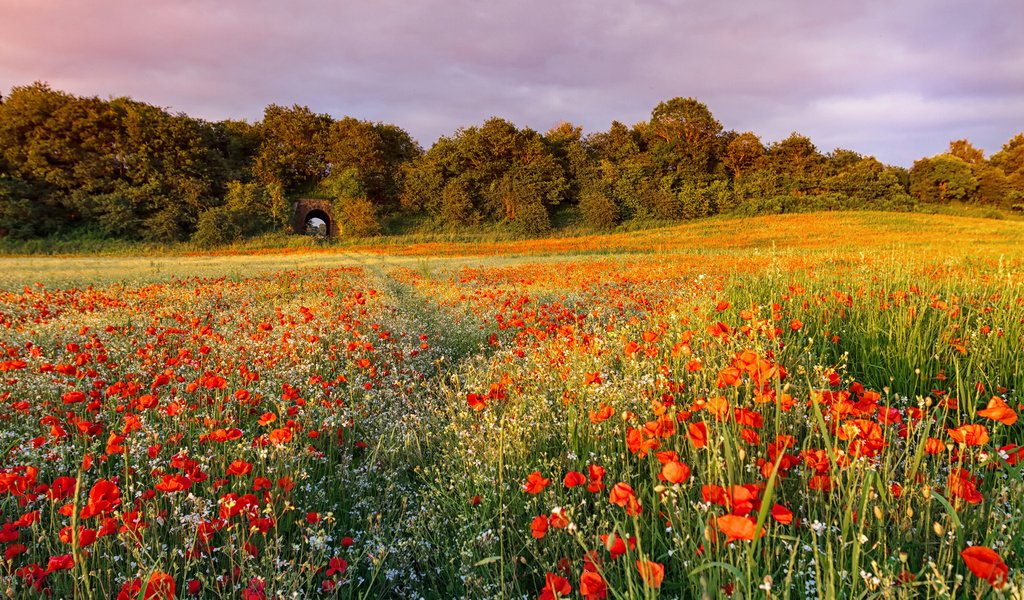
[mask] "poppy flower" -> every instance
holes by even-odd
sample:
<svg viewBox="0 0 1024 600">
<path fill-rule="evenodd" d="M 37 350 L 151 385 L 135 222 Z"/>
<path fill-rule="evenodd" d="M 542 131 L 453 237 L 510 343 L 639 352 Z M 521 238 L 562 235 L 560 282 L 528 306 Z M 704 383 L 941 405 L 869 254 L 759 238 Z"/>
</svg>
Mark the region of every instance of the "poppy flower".
<svg viewBox="0 0 1024 600">
<path fill-rule="evenodd" d="M 174 579 L 167 573 L 157 570 L 152 573 L 147 582 L 143 597 L 144 600 L 171 600 L 175 597 L 176 587 Z"/>
<path fill-rule="evenodd" d="M 995 588 L 999 589 L 1004 586 L 1008 578 L 1008 567 L 997 553 L 988 547 L 980 546 L 971 546 L 960 553 L 967 567 L 974 575 L 987 581 Z"/>
<path fill-rule="evenodd" d="M 970 474 L 966 469 L 959 468 L 954 470 L 948 475 L 947 484 L 950 494 L 955 497 L 962 499 L 971 504 L 979 504 L 984 499 L 982 494 L 977 490 L 977 479 Z"/>
<path fill-rule="evenodd" d="M 726 542 L 737 540 L 744 540 L 753 541 L 757 524 L 749 518 L 735 515 L 725 515 L 716 518 L 716 528 L 727 536 Z M 766 531 L 762 528 L 760 532 L 760 538 L 765 535 Z"/>
<path fill-rule="evenodd" d="M 75 564 L 72 554 L 65 554 L 67 555 L 51 556 L 48 561 L 46 572 L 51 573 L 64 570 L 69 570 L 73 568 Z"/>
<path fill-rule="evenodd" d="M 568 596 L 572 593 L 572 589 L 571 585 L 567 579 L 553 573 L 547 572 L 545 578 L 545 585 L 540 594 L 539 600 L 554 600 Z"/>
<path fill-rule="evenodd" d="M 605 548 L 610 554 L 613 560 L 627 553 L 627 543 L 629 551 L 635 549 L 636 545 L 636 537 L 630 537 L 627 541 L 615 534 L 608 535 L 603 533 L 600 537 Z"/>
<path fill-rule="evenodd" d="M 603 481 L 606 471 L 601 465 L 589 465 L 588 468 L 589 480 L 587 487 L 588 492 L 595 493 L 602 491 L 605 486 Z"/>
<path fill-rule="evenodd" d="M 702 422 L 697 422 L 689 424 L 688 428 L 688 437 L 695 448 L 700 449 L 706 447 L 708 442 L 708 434 L 706 424 Z"/>
<path fill-rule="evenodd" d="M 948 435 L 955 441 L 970 446 L 978 446 L 983 445 L 990 440 L 987 430 L 983 425 L 975 424 L 964 425 L 955 429 L 947 429 Z"/>
<path fill-rule="evenodd" d="M 82 510 L 80 515 L 84 520 L 110 511 L 120 504 L 120 491 L 117 485 L 108 480 L 102 479 L 94 484 L 89 493 L 88 503 Z"/>
<path fill-rule="evenodd" d="M 232 461 L 226 473 L 229 476 L 242 476 L 252 472 L 252 465 L 240 459 Z"/>
<path fill-rule="evenodd" d="M 572 488 L 585 483 L 587 478 L 581 473 L 573 471 L 569 471 L 565 476 L 563 480 L 564 486 L 567 488 Z"/>
<path fill-rule="evenodd" d="M 644 582 L 648 587 L 657 588 L 662 584 L 664 577 L 664 566 L 656 562 L 645 560 L 636 560 L 636 567 L 640 574 Z"/>
<path fill-rule="evenodd" d="M 639 515 L 643 510 L 636 498 L 634 490 L 626 483 L 621 482 L 615 484 L 610 492 L 609 499 L 610 503 L 624 507 L 628 515 L 633 516 Z"/>
<path fill-rule="evenodd" d="M 780 524 L 790 524 L 793 520 L 793 513 L 785 507 L 779 504 L 774 504 L 771 510 L 772 517 Z"/>
<path fill-rule="evenodd" d="M 564 529 L 571 523 L 565 513 L 565 509 L 561 507 L 557 507 L 550 513 L 549 522 L 552 527 L 556 529 Z"/>
<path fill-rule="evenodd" d="M 614 410 L 612 406 L 601 404 L 597 410 L 589 412 L 589 418 L 592 423 L 596 425 L 610 418 L 614 414 Z"/>
<path fill-rule="evenodd" d="M 526 482 L 523 486 L 523 491 L 530 494 L 537 494 L 544 490 L 549 485 L 550 480 L 543 477 L 540 472 L 535 471 L 529 474 Z"/>
<path fill-rule="evenodd" d="M 83 402 L 85 400 L 86 396 L 84 392 L 76 390 L 64 393 L 61 397 L 63 404 L 71 404 Z"/>
<path fill-rule="evenodd" d="M 1017 420 L 1017 414 L 1000 396 L 993 396 L 989 401 L 986 408 L 978 411 L 978 415 L 1001 423 L 1008 426 L 1013 425 Z"/>
<path fill-rule="evenodd" d="M 581 574 L 579 586 L 579 593 L 583 596 L 585 600 L 602 600 L 607 598 L 607 584 L 599 573 L 589 570 Z"/>
<path fill-rule="evenodd" d="M 546 534 L 549 524 L 548 519 L 545 515 L 541 515 L 534 518 L 531 522 L 530 528 L 532 537 L 536 539 L 542 539 Z"/>
<path fill-rule="evenodd" d="M 348 565 L 347 561 L 339 557 L 332 557 L 329 561 L 328 567 L 326 571 L 326 576 L 331 577 L 334 573 L 343 574 L 347 571 Z"/>
<path fill-rule="evenodd" d="M 135 578 L 124 583 L 116 597 L 116 600 L 133 600 L 137 599 L 142 589 L 142 583 L 140 578 Z"/>
<path fill-rule="evenodd" d="M 153 487 L 159 491 L 168 493 L 188 490 L 192 486 L 192 481 L 187 476 L 170 474 L 165 474 L 160 482 Z"/>
<path fill-rule="evenodd" d="M 475 393 L 469 393 L 467 396 L 467 403 L 469 407 L 473 410 L 478 412 L 483 410 L 486 406 L 486 402 L 484 396 L 479 395 Z"/>
<path fill-rule="evenodd" d="M 677 484 L 686 482 L 691 477 L 691 469 L 684 463 L 675 460 L 664 464 L 659 477 L 671 483 Z"/>
</svg>

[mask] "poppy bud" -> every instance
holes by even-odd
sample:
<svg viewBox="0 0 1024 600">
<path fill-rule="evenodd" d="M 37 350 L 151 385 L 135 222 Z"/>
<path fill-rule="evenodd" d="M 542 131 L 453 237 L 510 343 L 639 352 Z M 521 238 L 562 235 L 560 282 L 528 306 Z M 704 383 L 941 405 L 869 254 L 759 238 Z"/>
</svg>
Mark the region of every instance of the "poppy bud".
<svg viewBox="0 0 1024 600">
<path fill-rule="evenodd" d="M 874 515 L 875 516 L 877 520 L 881 521 L 885 518 L 883 512 L 878 505 L 875 505 L 873 509 Z"/>
<path fill-rule="evenodd" d="M 932 525 L 933 530 L 938 537 L 943 537 L 945 530 L 941 524 L 937 522 L 933 522 L 933 527 Z"/>
<path fill-rule="evenodd" d="M 914 514 L 914 512 L 912 508 L 908 507 L 907 510 L 907 514 L 908 518 L 913 518 Z"/>
<path fill-rule="evenodd" d="M 925 500 L 929 500 L 931 496 L 931 487 L 927 485 L 926 485 L 922 487 L 922 494 Z"/>
</svg>

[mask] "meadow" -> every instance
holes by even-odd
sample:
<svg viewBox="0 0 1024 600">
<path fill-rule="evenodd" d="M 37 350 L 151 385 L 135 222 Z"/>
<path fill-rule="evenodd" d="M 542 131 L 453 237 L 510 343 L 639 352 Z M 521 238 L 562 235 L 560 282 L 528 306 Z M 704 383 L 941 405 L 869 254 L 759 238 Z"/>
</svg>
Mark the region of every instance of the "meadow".
<svg viewBox="0 0 1024 600">
<path fill-rule="evenodd" d="M 214 255 L 2 257 L 0 268 L 0 593 L 13 598 L 294 598 L 1021 598 L 1024 593 L 1024 398 L 1024 226 L 1020 222 L 947 216 L 864 212 L 711 219 L 657 230 L 547 240 L 396 243 L 381 240 L 329 248 L 225 251 Z"/>
</svg>

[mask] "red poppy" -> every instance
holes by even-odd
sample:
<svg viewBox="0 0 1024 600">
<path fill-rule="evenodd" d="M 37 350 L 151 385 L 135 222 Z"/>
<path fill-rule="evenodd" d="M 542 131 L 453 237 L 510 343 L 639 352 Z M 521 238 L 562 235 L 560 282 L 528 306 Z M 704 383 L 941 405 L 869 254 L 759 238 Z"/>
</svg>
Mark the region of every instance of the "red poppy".
<svg viewBox="0 0 1024 600">
<path fill-rule="evenodd" d="M 988 547 L 980 546 L 971 546 L 960 553 L 969 570 L 975 575 L 989 582 L 993 587 L 998 589 L 1004 586 L 1008 578 L 1008 567 L 997 553 Z"/>
<path fill-rule="evenodd" d="M 648 587 L 657 588 L 662 584 L 664 577 L 664 566 L 656 562 L 645 560 L 636 560 L 636 566 L 644 582 Z"/>
<path fill-rule="evenodd" d="M 348 565 L 347 561 L 339 557 L 332 557 L 329 561 L 328 567 L 326 571 L 326 576 L 331 577 L 334 573 L 343 574 L 347 571 Z"/>
<path fill-rule="evenodd" d="M 987 430 L 983 425 L 975 424 L 965 425 L 955 429 L 947 429 L 949 436 L 955 441 L 970 446 L 978 446 L 983 445 L 989 441 L 989 436 Z"/>
<path fill-rule="evenodd" d="M 1013 425 L 1017 420 L 1017 414 L 1000 396 L 993 396 L 989 401 L 986 408 L 978 411 L 979 416 L 985 417 L 1002 423 L 1008 426 Z"/>
<path fill-rule="evenodd" d="M 706 424 L 702 422 L 696 422 L 690 424 L 688 428 L 688 436 L 694 447 L 698 449 L 706 447 L 708 442 L 708 434 Z"/>
<path fill-rule="evenodd" d="M 120 496 L 120 491 L 117 485 L 108 480 L 101 479 L 90 489 L 88 502 L 81 512 L 81 518 L 86 519 L 109 512 L 119 505 L 121 501 Z"/>
<path fill-rule="evenodd" d="M 604 546 L 609 552 L 613 560 L 627 553 L 627 543 L 629 551 L 635 549 L 636 545 L 636 537 L 630 537 L 627 541 L 615 534 L 607 535 L 603 533 L 600 537 Z"/>
<path fill-rule="evenodd" d="M 586 481 L 586 477 L 582 473 L 571 471 L 564 476 L 563 482 L 566 488 L 572 488 L 584 484 Z"/>
<path fill-rule="evenodd" d="M 540 594 L 539 600 L 554 600 L 568 596 L 572 593 L 572 588 L 568 580 L 565 578 L 549 572 L 545 578 L 545 585 Z"/>
<path fill-rule="evenodd" d="M 579 586 L 579 593 L 583 596 L 585 600 L 602 600 L 607 598 L 607 584 L 599 573 L 592 570 L 587 570 L 581 576 Z"/>
<path fill-rule="evenodd" d="M 662 469 L 659 477 L 664 480 L 675 484 L 684 483 L 691 477 L 691 469 L 685 463 L 675 460 L 665 464 Z"/>
<path fill-rule="evenodd" d="M 526 482 L 523 486 L 523 491 L 530 494 L 538 494 L 549 485 L 550 480 L 543 477 L 540 473 L 535 471 L 529 474 Z"/>
<path fill-rule="evenodd" d="M 143 600 L 171 600 L 175 597 L 176 587 L 174 579 L 168 574 L 158 570 L 152 573 L 147 582 L 144 593 Z"/>
<path fill-rule="evenodd" d="M 548 519 L 545 515 L 541 515 L 534 518 L 531 522 L 530 528 L 532 537 L 536 539 L 542 539 L 546 534 L 549 524 Z"/>
<path fill-rule="evenodd" d="M 716 518 L 716 528 L 727 536 L 726 542 L 734 540 L 753 540 L 756 528 L 756 522 L 750 518 L 734 515 L 725 515 Z M 760 538 L 765 535 L 766 531 L 762 528 L 760 532 Z"/>
<path fill-rule="evenodd" d="M 785 507 L 779 504 L 774 504 L 771 510 L 772 517 L 779 523 L 784 524 L 790 524 L 793 520 L 793 513 Z"/>
<path fill-rule="evenodd" d="M 252 465 L 240 459 L 233 461 L 229 466 L 226 473 L 229 476 L 242 476 L 248 474 L 252 471 Z"/>
</svg>

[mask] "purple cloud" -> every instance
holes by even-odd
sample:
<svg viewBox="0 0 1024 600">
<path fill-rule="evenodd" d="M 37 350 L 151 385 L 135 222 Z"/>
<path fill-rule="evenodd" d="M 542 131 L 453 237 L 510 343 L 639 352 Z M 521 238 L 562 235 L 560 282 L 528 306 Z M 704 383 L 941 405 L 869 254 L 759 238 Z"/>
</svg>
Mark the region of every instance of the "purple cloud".
<svg viewBox="0 0 1024 600">
<path fill-rule="evenodd" d="M 459 0 L 371 0 L 274 2 L 267 0 L 174 1 L 102 0 L 71 2 L 52 0 L 0 0 L 0 92 L 40 79 L 72 93 L 105 97 L 125 95 L 208 119 L 245 118 L 258 121 L 266 104 L 306 104 L 314 111 L 398 123 L 428 147 L 439 136 L 496 115 L 542 131 L 566 119 L 589 131 L 605 130 L 614 119 L 629 123 L 647 119 L 656 103 L 675 96 L 693 96 L 706 103 L 728 129 L 755 131 L 767 143 L 797 131 L 811 137 L 823 152 L 842 146 L 900 165 L 942 151 L 950 140 L 965 137 L 992 154 L 1024 126 L 1024 42 L 1015 29 L 1024 19 L 1024 4 L 1016 0 L 843 2 L 804 0 L 740 2 L 581 0 L 498 2 Z"/>
</svg>

